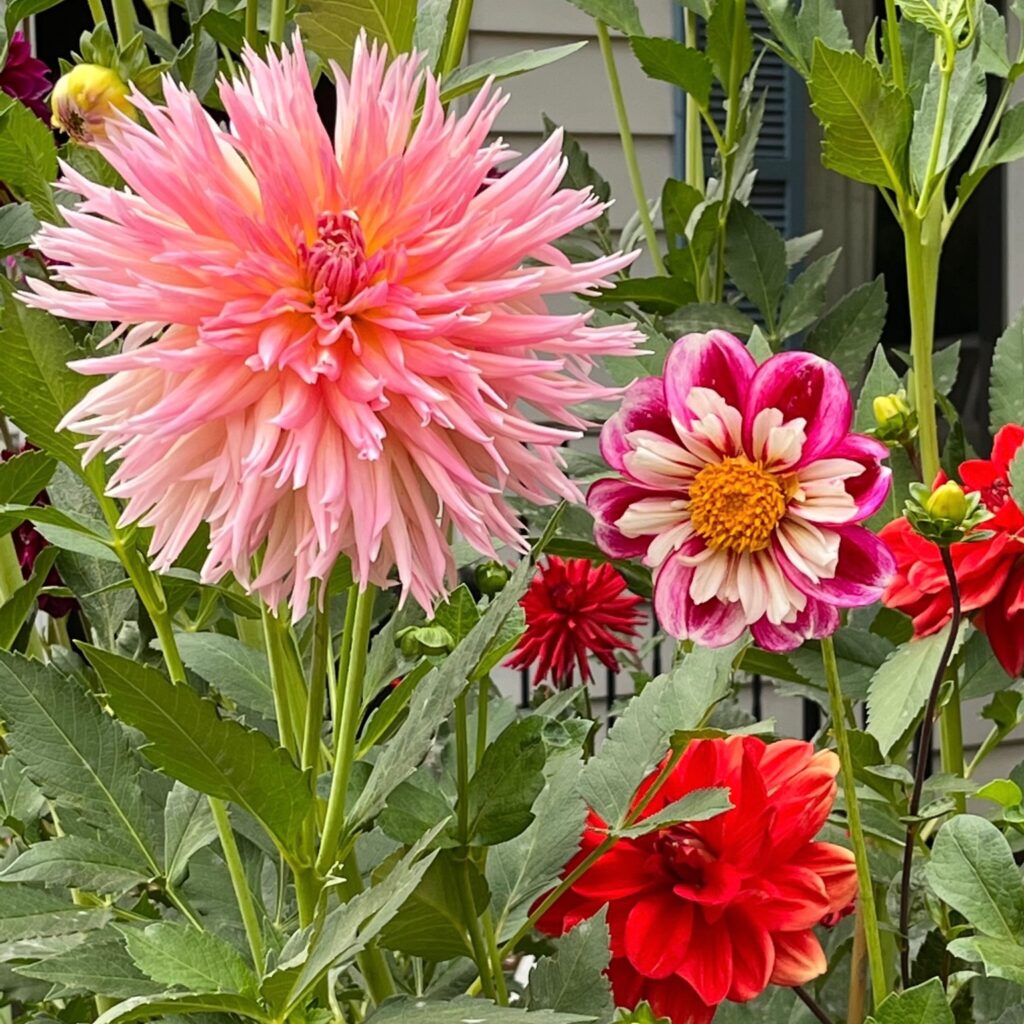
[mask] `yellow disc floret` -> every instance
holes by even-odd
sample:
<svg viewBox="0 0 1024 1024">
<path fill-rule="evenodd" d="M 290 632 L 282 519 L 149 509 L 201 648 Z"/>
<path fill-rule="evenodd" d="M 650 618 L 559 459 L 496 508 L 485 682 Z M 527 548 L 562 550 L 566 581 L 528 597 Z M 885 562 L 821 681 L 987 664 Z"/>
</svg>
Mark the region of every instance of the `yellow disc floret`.
<svg viewBox="0 0 1024 1024">
<path fill-rule="evenodd" d="M 774 529 L 786 510 L 786 493 L 783 482 L 760 465 L 743 457 L 729 457 L 720 463 L 707 465 L 696 476 L 690 488 L 690 512 L 693 528 L 712 549 L 726 549 L 742 553 L 763 550 L 769 546 Z"/>
</svg>

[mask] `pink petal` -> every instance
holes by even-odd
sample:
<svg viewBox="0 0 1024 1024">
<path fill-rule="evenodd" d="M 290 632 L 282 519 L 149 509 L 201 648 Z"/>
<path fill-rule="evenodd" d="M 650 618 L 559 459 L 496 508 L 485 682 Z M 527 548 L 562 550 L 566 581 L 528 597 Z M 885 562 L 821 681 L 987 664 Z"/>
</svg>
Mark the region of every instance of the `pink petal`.
<svg viewBox="0 0 1024 1024">
<path fill-rule="evenodd" d="M 834 579 L 824 579 L 811 587 L 805 579 L 802 588 L 810 595 L 841 608 L 867 605 L 879 600 L 884 589 L 896 571 L 895 559 L 885 543 L 866 529 L 856 526 L 835 528 L 841 539 L 838 565 Z M 793 579 L 795 585 L 801 587 L 799 579 Z"/>
<path fill-rule="evenodd" d="M 611 467 L 620 471 L 625 471 L 623 456 L 634 448 L 627 439 L 627 434 L 637 430 L 647 430 L 675 439 L 675 433 L 666 404 L 664 383 L 659 377 L 640 378 L 627 388 L 618 411 L 606 421 L 602 429 L 600 439 L 600 451 L 602 456 Z"/>
<path fill-rule="evenodd" d="M 892 484 L 892 472 L 879 461 L 888 457 L 888 448 L 876 439 L 863 435 L 851 434 L 829 453 L 829 458 L 842 458 L 860 462 L 865 468 L 863 474 L 845 480 L 845 489 L 857 505 L 857 521 L 865 519 L 877 512 L 884 502 Z"/>
<path fill-rule="evenodd" d="M 839 615 L 837 609 L 827 602 L 808 597 L 807 604 L 792 623 L 771 624 L 766 616 L 751 626 L 751 632 L 757 645 L 766 651 L 785 652 L 799 647 L 806 639 L 817 638 L 830 635 L 839 627 Z"/>
<path fill-rule="evenodd" d="M 758 367 L 749 388 L 744 409 L 744 443 L 748 451 L 753 451 L 753 422 L 762 409 L 777 408 L 783 413 L 784 421 L 803 419 L 805 423 L 806 439 L 799 465 L 803 465 L 830 452 L 846 435 L 851 422 L 853 408 L 849 390 L 838 368 L 818 356 L 800 352 L 783 352 L 772 357 Z"/>
<path fill-rule="evenodd" d="M 684 564 L 677 554 L 668 558 L 657 572 L 654 585 L 654 606 L 659 623 L 670 635 L 711 647 L 723 647 L 738 638 L 747 626 L 740 602 L 726 603 L 714 598 L 696 605 L 689 596 L 690 584 L 695 571 L 693 567 Z M 703 543 L 699 538 L 680 549 L 680 554 L 695 546 L 699 547 Z"/>
<path fill-rule="evenodd" d="M 631 504 L 659 493 L 633 484 L 611 479 L 601 479 L 592 484 L 587 495 L 587 507 L 595 518 L 594 539 L 599 548 L 612 558 L 642 558 L 646 553 L 651 540 L 648 536 L 628 538 L 614 525 Z"/>
<path fill-rule="evenodd" d="M 722 330 L 713 330 L 705 334 L 694 333 L 683 336 L 673 346 L 665 365 L 665 391 L 669 409 L 673 417 L 686 428 L 694 416 L 686 403 L 690 390 L 697 387 L 709 389 L 720 395 L 728 405 L 741 410 L 744 406 L 748 385 L 757 370 L 756 362 L 746 348 L 736 337 Z"/>
</svg>

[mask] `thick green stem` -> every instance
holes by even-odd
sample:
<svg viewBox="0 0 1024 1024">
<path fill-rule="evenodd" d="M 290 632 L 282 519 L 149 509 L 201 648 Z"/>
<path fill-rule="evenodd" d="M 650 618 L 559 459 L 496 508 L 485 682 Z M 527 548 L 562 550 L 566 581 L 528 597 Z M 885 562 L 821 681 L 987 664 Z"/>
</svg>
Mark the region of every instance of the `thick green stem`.
<svg viewBox="0 0 1024 1024">
<path fill-rule="evenodd" d="M 598 39 L 604 62 L 617 121 L 621 144 L 631 185 L 638 208 L 638 213 L 656 274 L 663 275 L 667 273 L 662 257 L 656 231 L 651 217 L 624 99 L 608 28 L 603 22 L 597 21 Z"/>
<path fill-rule="evenodd" d="M 102 0 L 88 0 L 88 1 L 91 16 L 95 27 L 107 21 Z"/>
<path fill-rule="evenodd" d="M 686 99 L 685 143 L 685 181 L 700 192 L 704 192 L 706 186 L 703 149 L 702 116 L 701 108 L 693 96 L 687 92 Z M 698 43 L 697 28 L 697 16 L 695 12 L 688 10 L 684 14 L 684 24 L 685 42 L 688 47 L 696 48 Z"/>
<path fill-rule="evenodd" d="M 905 204 L 901 204 L 901 217 L 905 240 L 905 253 L 911 329 L 911 350 L 914 381 L 914 401 L 918 422 L 918 443 L 923 481 L 930 486 L 940 469 L 933 361 L 934 336 L 939 267 L 941 248 L 942 197 L 937 193 L 923 218 Z"/>
<path fill-rule="evenodd" d="M 938 56 L 940 75 L 939 91 L 933 132 L 926 169 L 921 185 L 921 192 L 916 211 L 919 217 L 923 217 L 937 192 L 941 191 L 941 186 L 944 176 L 936 178 L 943 140 L 946 136 L 945 126 L 952 79 L 955 68 L 956 48 L 952 39 L 948 37 L 944 40 L 936 40 L 936 51 Z"/>
<path fill-rule="evenodd" d="M 259 4 L 258 0 L 246 0 L 245 13 L 245 40 L 251 46 L 255 47 L 258 40 L 258 20 Z"/>
<path fill-rule="evenodd" d="M 477 694 L 477 726 L 475 760 L 475 769 L 479 771 L 487 745 L 489 722 L 490 679 L 487 675 L 479 680 Z"/>
<path fill-rule="evenodd" d="M 281 45 L 284 40 L 287 0 L 272 0 L 269 30 L 269 40 L 271 44 Z"/>
<path fill-rule="evenodd" d="M 488 907 L 483 915 L 482 923 L 495 984 L 497 1002 L 501 1005 L 505 1006 L 509 1005 L 509 998 L 508 989 L 504 973 L 504 965 L 500 950 L 498 946 L 497 935 L 490 907 Z"/>
<path fill-rule="evenodd" d="M 345 673 L 339 720 L 335 723 L 333 771 L 327 809 L 316 866 L 319 875 L 324 876 L 333 867 L 344 824 L 347 790 L 355 752 L 356 735 L 360 718 L 368 642 L 376 593 L 376 587 L 368 586 L 355 597 L 350 591 L 349 600 L 355 604 L 353 627 Z"/>
<path fill-rule="evenodd" d="M 279 620 L 267 606 L 261 602 L 261 615 L 266 649 L 269 661 L 272 689 L 280 742 L 298 761 L 301 741 L 292 700 L 289 679 L 291 668 L 283 634 L 286 624 Z"/>
<path fill-rule="evenodd" d="M 442 76 L 451 73 L 460 66 L 466 42 L 469 32 L 474 0 L 456 0 L 451 25 L 439 63 L 439 71 Z"/>
<path fill-rule="evenodd" d="M 894 84 L 902 91 L 905 87 L 905 79 L 902 47 L 900 39 L 895 0 L 885 0 L 886 18 L 885 29 L 888 41 L 888 47 L 892 70 Z"/>
<path fill-rule="evenodd" d="M 212 812 L 236 899 L 241 915 L 254 966 L 258 974 L 264 970 L 265 954 L 260 923 L 241 859 L 225 802 L 219 799 L 209 798 L 209 805 Z"/>
<path fill-rule="evenodd" d="M 955 671 L 952 677 L 952 691 L 948 700 L 940 711 L 940 755 L 942 770 L 959 778 L 966 777 L 965 763 L 960 690 Z M 957 791 L 952 797 L 959 813 L 966 811 L 966 794 Z"/>
<path fill-rule="evenodd" d="M 888 987 L 885 961 L 882 950 L 874 890 L 856 787 L 853 758 L 846 726 L 846 708 L 841 689 L 837 660 L 832 638 L 827 636 L 821 641 L 824 668 L 830 701 L 832 728 L 840 761 L 842 782 L 846 806 L 848 826 L 854 853 L 859 887 L 859 901 L 858 912 L 862 918 L 872 985 L 873 1004 L 877 1007 L 888 993 Z"/>
<path fill-rule="evenodd" d="M 150 3 L 148 6 L 152 18 L 155 31 L 164 39 L 170 42 L 172 38 L 169 17 L 169 5 L 166 3 Z"/>
<path fill-rule="evenodd" d="M 313 653 L 306 704 L 306 712 L 303 733 L 301 766 L 312 771 L 314 778 L 318 772 L 318 758 L 326 692 L 329 672 L 327 667 L 332 663 L 329 580 L 325 580 L 320 598 L 321 605 L 315 612 Z"/>
<path fill-rule="evenodd" d="M 133 0 L 112 0 L 112 4 L 118 47 L 124 49 L 137 32 L 137 22 Z"/>
</svg>

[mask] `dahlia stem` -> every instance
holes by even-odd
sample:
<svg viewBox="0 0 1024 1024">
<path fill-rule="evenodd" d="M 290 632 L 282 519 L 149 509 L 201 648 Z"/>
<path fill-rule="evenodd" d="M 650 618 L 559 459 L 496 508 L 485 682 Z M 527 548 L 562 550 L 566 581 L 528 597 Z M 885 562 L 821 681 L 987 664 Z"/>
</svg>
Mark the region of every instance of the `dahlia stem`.
<svg viewBox="0 0 1024 1024">
<path fill-rule="evenodd" d="M 918 735 L 918 752 L 914 781 L 908 808 L 908 819 L 902 864 L 899 926 L 902 987 L 908 988 L 911 983 L 909 945 L 909 932 L 912 864 L 918 826 L 917 816 L 919 812 L 923 788 L 930 764 L 933 727 L 940 690 L 955 649 L 961 621 L 961 599 L 954 566 L 948 546 L 940 546 L 940 552 L 950 589 L 952 612 L 948 635 L 932 683 Z M 963 775 L 962 736 L 959 767 L 950 766 L 946 769 L 957 775 Z M 951 703 L 956 703 L 959 712 L 959 695 L 954 693 Z"/>
<path fill-rule="evenodd" d="M 348 784 L 354 759 L 356 738 L 360 717 L 368 644 L 376 593 L 376 587 L 368 585 L 360 592 L 356 589 L 355 599 L 350 589 L 349 600 L 355 604 L 352 634 L 344 671 L 344 683 L 339 720 L 335 724 L 333 772 L 327 808 L 316 866 L 317 873 L 324 877 L 335 863 L 339 841 L 343 831 Z"/>
<path fill-rule="evenodd" d="M 8 533 L 0 538 L 0 604 L 9 599 L 14 592 L 22 586 L 24 582 L 12 534 Z"/>
<path fill-rule="evenodd" d="M 486 942 L 493 972 L 498 1004 L 504 1006 L 509 1005 L 509 995 L 504 973 L 504 962 L 497 941 L 497 936 L 490 907 L 485 910 L 482 920 Z"/>
<path fill-rule="evenodd" d="M 838 667 L 833 640 L 829 635 L 821 640 L 824 669 L 830 701 L 832 725 L 839 757 L 849 830 L 853 847 L 859 887 L 859 912 L 863 920 L 872 984 L 873 1005 L 877 1007 L 888 993 L 888 988 L 876 907 L 874 889 L 856 789 L 853 758 L 845 718 L 845 702 L 842 694 Z"/>
<path fill-rule="evenodd" d="M 647 243 L 652 264 L 657 274 L 663 276 L 667 274 L 655 228 L 651 217 L 627 112 L 608 28 L 601 20 L 596 22 L 600 48 L 603 58 L 617 120 L 621 144 L 641 223 Z"/>
<path fill-rule="evenodd" d="M 847 1007 L 847 1024 L 863 1024 L 865 1016 L 865 992 L 867 984 L 866 942 L 863 918 L 859 911 L 855 916 Z"/>
<path fill-rule="evenodd" d="M 439 63 L 439 71 L 442 76 L 453 72 L 460 66 L 465 45 L 469 32 L 474 0 L 456 0 L 456 4 L 450 30 Z"/>
<path fill-rule="evenodd" d="M 885 0 L 886 22 L 885 28 L 894 84 L 902 91 L 905 87 L 904 64 L 897 17 L 895 0 Z"/>
<path fill-rule="evenodd" d="M 475 770 L 479 770 L 487 745 L 489 722 L 490 677 L 486 675 L 479 680 L 477 695 L 477 727 L 475 761 Z"/>
<path fill-rule="evenodd" d="M 258 21 L 259 5 L 258 0 L 246 0 L 245 13 L 245 40 L 250 46 L 255 47 L 258 40 Z"/>
<path fill-rule="evenodd" d="M 685 146 L 685 182 L 703 193 L 706 187 L 703 149 L 702 114 L 697 101 L 691 94 L 686 93 Z M 684 38 L 687 47 L 696 48 L 698 41 L 696 12 L 687 9 L 684 13 Z"/>
<path fill-rule="evenodd" d="M 107 19 L 102 0 L 88 0 L 89 9 L 95 26 L 99 26 L 101 23 L 105 23 Z"/>
<path fill-rule="evenodd" d="M 282 635 L 282 623 L 266 604 L 261 601 L 260 606 L 266 649 L 269 661 L 272 689 L 280 743 L 298 761 L 302 758 L 299 753 L 301 742 L 289 692 L 289 661 L 284 647 Z"/>
<path fill-rule="evenodd" d="M 169 17 L 169 3 L 156 2 L 147 4 L 152 18 L 155 31 L 164 39 L 170 42 L 172 39 Z"/>
<path fill-rule="evenodd" d="M 236 899 L 241 915 L 256 973 L 263 973 L 265 956 L 261 929 L 253 898 L 243 866 L 225 802 L 219 799 L 209 798 L 209 805 L 212 812 Z"/>
<path fill-rule="evenodd" d="M 318 758 L 324 709 L 324 700 L 330 669 L 332 664 L 329 578 L 325 578 L 319 598 L 320 604 L 315 611 L 314 630 L 314 643 L 307 698 L 302 747 L 302 768 L 310 770 L 315 778 L 319 770 Z"/>
<path fill-rule="evenodd" d="M 816 1019 L 823 1024 L 834 1024 L 831 1018 L 812 996 L 801 986 L 793 986 L 793 991 L 796 996 L 807 1008 Z"/>
<path fill-rule="evenodd" d="M 124 49 L 136 33 L 136 16 L 132 0 L 112 0 L 112 4 L 118 47 Z"/>
<path fill-rule="evenodd" d="M 271 44 L 280 46 L 284 40 L 286 20 L 286 0 L 272 0 L 268 38 Z"/>
</svg>

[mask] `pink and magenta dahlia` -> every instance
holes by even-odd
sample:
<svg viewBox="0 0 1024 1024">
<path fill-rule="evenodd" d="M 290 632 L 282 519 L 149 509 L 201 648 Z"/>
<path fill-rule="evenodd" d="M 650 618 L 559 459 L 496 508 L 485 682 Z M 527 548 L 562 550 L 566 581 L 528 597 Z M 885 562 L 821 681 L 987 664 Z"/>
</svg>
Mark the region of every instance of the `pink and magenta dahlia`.
<svg viewBox="0 0 1024 1024">
<path fill-rule="evenodd" d="M 790 650 L 807 638 L 829 635 L 838 625 L 838 609 L 876 602 L 896 566 L 887 546 L 858 524 L 881 507 L 890 486 L 890 473 L 880 462 L 888 450 L 873 438 L 849 433 L 853 402 L 837 367 L 808 353 L 783 352 L 758 365 L 740 341 L 723 330 L 681 337 L 668 357 L 663 378 L 642 378 L 629 388 L 619 411 L 606 423 L 601 436 L 602 456 L 622 477 L 595 482 L 588 496 L 598 544 L 613 558 L 642 558 L 655 572 L 655 610 L 662 625 L 673 635 L 713 647 L 731 643 L 749 627 L 757 644 L 771 650 Z"/>
<path fill-rule="evenodd" d="M 501 176 L 496 170 L 515 155 L 500 141 L 487 140 L 505 98 L 486 87 L 461 115 L 444 111 L 437 81 L 414 55 L 388 61 L 383 50 L 357 43 L 350 77 L 338 72 L 338 111 L 333 140 L 318 116 L 304 53 L 297 38 L 292 52 L 264 59 L 245 54 L 246 77 L 219 85 L 230 125 L 224 128 L 205 112 L 198 97 L 166 78 L 163 107 L 132 94 L 148 126 L 115 115 L 95 145 L 127 182 L 127 189 L 106 188 L 65 167 L 62 186 L 84 197 L 63 226 L 47 225 L 36 240 L 65 288 L 32 280 L 28 302 L 63 316 L 120 322 L 124 352 L 75 364 L 82 373 L 108 375 L 66 418 L 65 425 L 93 437 L 86 458 L 108 451 L 119 462 L 109 492 L 127 501 L 123 520 L 151 527 L 155 568 L 167 568 L 202 521 L 210 525 L 210 548 L 201 577 L 214 582 L 229 572 L 274 605 L 288 598 L 296 617 L 307 607 L 310 581 L 325 576 L 339 555 L 349 556 L 357 580 L 384 584 L 394 568 L 404 589 L 428 608 L 444 591 L 454 565 L 446 533 L 451 525 L 481 552 L 494 556 L 494 540 L 522 547 L 518 521 L 504 495 L 507 490 L 538 503 L 577 495 L 556 449 L 585 424 L 566 407 L 610 393 L 589 378 L 593 355 L 629 352 L 639 337 L 626 326 L 590 327 L 587 313 L 553 315 L 544 302 L 548 296 L 594 291 L 634 258 L 626 253 L 573 265 L 552 243 L 598 216 L 603 207 L 589 190 L 559 189 L 565 169 L 559 132 Z"/>
</svg>

